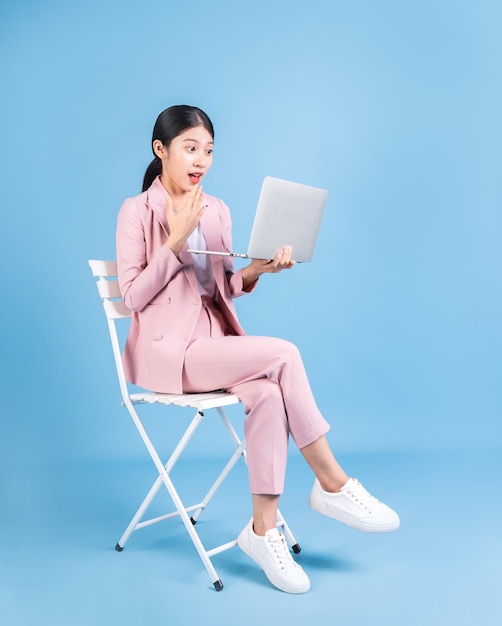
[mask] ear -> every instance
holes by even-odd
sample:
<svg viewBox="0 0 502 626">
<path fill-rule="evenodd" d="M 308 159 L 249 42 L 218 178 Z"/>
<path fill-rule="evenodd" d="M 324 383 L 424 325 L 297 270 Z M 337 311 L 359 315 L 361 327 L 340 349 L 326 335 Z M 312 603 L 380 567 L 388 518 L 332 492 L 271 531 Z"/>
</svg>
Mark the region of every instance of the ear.
<svg viewBox="0 0 502 626">
<path fill-rule="evenodd" d="M 166 156 L 167 152 L 166 148 L 165 147 L 160 140 L 157 139 L 153 141 L 152 146 L 154 152 L 156 156 L 162 159 L 162 158 Z"/>
</svg>

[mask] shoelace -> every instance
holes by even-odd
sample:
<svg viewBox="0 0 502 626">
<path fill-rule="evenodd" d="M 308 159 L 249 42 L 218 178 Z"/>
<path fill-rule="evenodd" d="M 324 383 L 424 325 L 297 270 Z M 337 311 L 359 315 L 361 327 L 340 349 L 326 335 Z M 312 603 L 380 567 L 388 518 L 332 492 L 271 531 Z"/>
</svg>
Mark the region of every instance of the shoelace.
<svg viewBox="0 0 502 626">
<path fill-rule="evenodd" d="M 361 506 L 370 514 L 372 513 L 372 505 L 380 502 L 366 490 L 360 482 L 355 479 L 353 479 L 355 486 L 349 488 L 344 492 L 348 495 L 357 503 Z"/>
<path fill-rule="evenodd" d="M 276 561 L 283 571 L 287 568 L 297 566 L 289 551 L 288 547 L 282 535 L 279 533 L 274 536 L 267 535 L 267 541 Z"/>
</svg>

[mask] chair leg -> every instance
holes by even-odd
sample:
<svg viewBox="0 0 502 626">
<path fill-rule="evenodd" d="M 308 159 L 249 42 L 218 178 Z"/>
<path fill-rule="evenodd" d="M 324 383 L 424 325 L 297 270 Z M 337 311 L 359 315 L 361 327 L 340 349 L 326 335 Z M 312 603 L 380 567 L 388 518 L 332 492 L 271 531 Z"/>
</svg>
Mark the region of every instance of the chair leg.
<svg viewBox="0 0 502 626">
<path fill-rule="evenodd" d="M 223 588 L 223 584 L 216 571 L 205 548 L 202 543 L 187 513 L 183 503 L 180 498 L 171 480 L 164 467 L 162 467 L 162 471 L 161 478 L 177 510 L 194 545 L 207 571 L 216 590 L 219 591 Z"/>
<path fill-rule="evenodd" d="M 148 508 L 162 486 L 162 477 L 159 475 L 133 517 L 116 545 L 123 549 L 130 536 L 136 529 L 140 523 Z M 198 411 L 192 420 L 164 467 L 167 473 L 170 473 L 195 432 L 201 423 L 204 416 L 202 412 Z M 143 427 L 144 436 L 150 441 L 144 429 Z M 151 455 L 149 447 L 147 447 Z M 153 450 L 153 445 L 150 443 Z M 135 411 L 138 420 L 137 413 Z"/>
<path fill-rule="evenodd" d="M 166 470 L 163 475 L 159 475 L 151 489 L 121 538 L 114 549 L 121 552 L 127 541 L 130 536 L 139 525 L 139 523 L 151 502 L 164 483 L 177 511 L 176 515 L 181 518 L 192 541 L 211 579 L 216 591 L 221 591 L 223 588 L 223 584 L 211 562 L 208 552 L 203 545 L 197 533 L 193 528 L 193 524 L 186 511 L 186 508 L 180 498 Z"/>
<path fill-rule="evenodd" d="M 202 501 L 203 506 L 194 513 L 191 518 L 193 524 L 196 523 L 200 515 L 224 480 L 238 460 L 242 456 L 245 461 L 246 447 L 245 440 L 241 440 L 222 407 L 215 407 L 223 423 L 235 445 L 236 449 L 229 461 L 205 496 Z"/>
<path fill-rule="evenodd" d="M 191 518 L 192 523 L 195 525 L 202 511 L 208 504 L 227 476 L 243 454 L 245 447 L 245 440 L 236 448 L 232 456 L 204 497 L 201 502 L 202 506 L 194 512 Z"/>
<path fill-rule="evenodd" d="M 143 501 L 139 507 L 122 535 L 116 545 L 115 549 L 121 552 L 131 535 L 136 529 L 143 518 L 148 508 L 162 485 L 162 478 L 159 476 L 154 483 Z"/>
<path fill-rule="evenodd" d="M 115 548 L 119 551 L 124 547 L 126 541 L 138 525 L 139 521 L 163 483 L 166 488 L 179 516 L 183 523 L 206 569 L 216 591 L 220 591 L 224 586 L 212 563 L 208 552 L 205 548 L 189 517 L 186 509 L 170 477 L 169 473 L 183 451 L 193 434 L 200 424 L 204 416 L 202 412 L 198 411 L 175 449 L 166 465 L 163 464 L 138 415 L 130 401 L 127 407 L 158 471 L 159 476 L 152 487 Z"/>
<path fill-rule="evenodd" d="M 296 554 L 300 553 L 301 549 L 300 545 L 296 540 L 279 509 L 277 515 L 277 520 L 278 526 L 282 527 L 287 540 L 291 547 L 294 553 Z"/>
</svg>

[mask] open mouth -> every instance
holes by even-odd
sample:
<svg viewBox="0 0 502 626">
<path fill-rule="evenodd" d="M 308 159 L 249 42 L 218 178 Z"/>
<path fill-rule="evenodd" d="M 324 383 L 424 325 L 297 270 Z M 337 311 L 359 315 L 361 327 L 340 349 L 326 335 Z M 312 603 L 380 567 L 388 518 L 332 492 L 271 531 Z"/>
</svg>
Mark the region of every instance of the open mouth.
<svg viewBox="0 0 502 626">
<path fill-rule="evenodd" d="M 198 184 L 200 181 L 203 175 L 202 173 L 189 173 L 189 178 L 193 184 Z"/>
</svg>

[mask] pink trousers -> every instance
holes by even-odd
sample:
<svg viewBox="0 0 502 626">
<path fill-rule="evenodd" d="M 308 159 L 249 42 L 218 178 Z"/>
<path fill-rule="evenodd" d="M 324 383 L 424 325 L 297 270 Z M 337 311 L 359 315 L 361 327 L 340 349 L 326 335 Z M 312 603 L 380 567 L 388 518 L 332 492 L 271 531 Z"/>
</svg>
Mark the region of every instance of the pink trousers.
<svg viewBox="0 0 502 626">
<path fill-rule="evenodd" d="M 225 389 L 237 395 L 243 403 L 246 417 L 244 425 L 251 494 L 279 494 L 283 492 L 286 467 L 289 433 L 300 449 L 318 439 L 329 430 L 329 426 L 317 408 L 299 351 L 294 344 L 278 338 L 253 336 L 234 336 L 225 334 L 225 323 L 219 309 L 205 302 L 193 339 L 186 352 L 184 366 L 184 392 L 200 392 L 218 389 Z"/>
</svg>

